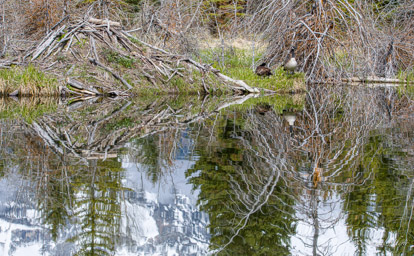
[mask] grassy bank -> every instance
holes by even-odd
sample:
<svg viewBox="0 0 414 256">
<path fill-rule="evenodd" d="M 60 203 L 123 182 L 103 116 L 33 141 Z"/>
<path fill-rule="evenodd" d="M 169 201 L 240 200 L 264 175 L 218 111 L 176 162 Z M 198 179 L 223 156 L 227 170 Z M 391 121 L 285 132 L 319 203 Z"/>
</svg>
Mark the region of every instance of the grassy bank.
<svg viewBox="0 0 414 256">
<path fill-rule="evenodd" d="M 29 65 L 25 67 L 17 66 L 13 66 L 8 69 L 0 69 L 0 95 L 8 95 L 17 92 L 19 95 L 24 96 L 42 95 L 43 96 L 58 95 L 59 92 L 57 79 L 51 76 L 46 74 L 38 69 L 32 65 Z"/>
<path fill-rule="evenodd" d="M 224 74 L 232 78 L 245 81 L 249 86 L 267 89 L 283 93 L 288 92 L 294 92 L 305 91 L 306 89 L 304 74 L 298 73 L 291 75 L 284 71 L 282 67 L 276 67 L 278 66 L 271 67 L 273 75 L 268 77 L 259 77 L 254 73 L 255 68 L 251 62 L 258 63 L 261 57 L 261 53 L 257 54 L 253 57 L 253 52 L 250 50 L 230 47 L 226 49 L 217 48 L 201 51 L 200 57 L 204 63 L 212 63 L 213 67 L 220 70 Z"/>
<path fill-rule="evenodd" d="M 170 76 L 162 75 L 153 70 L 143 70 L 141 60 L 132 56 L 125 56 L 102 47 L 99 52 L 105 65 L 118 73 L 133 88 L 127 91 L 133 95 L 170 94 L 195 94 L 207 92 L 211 94 L 233 94 L 232 90 L 227 86 L 211 72 L 202 72 L 196 69 L 192 69 L 182 63 L 177 66 L 175 75 Z M 252 66 L 253 54 L 249 49 L 227 48 L 223 53 L 219 47 L 210 49 L 202 49 L 195 59 L 203 63 L 212 63 L 212 66 L 231 78 L 244 81 L 251 87 L 268 89 L 278 92 L 296 92 L 306 90 L 303 74 L 288 75 L 281 67 L 273 67 L 273 75 L 269 77 L 260 77 L 255 74 Z M 8 69 L 0 69 L 0 95 L 18 94 L 20 96 L 47 96 L 59 94 L 59 84 L 57 78 L 46 74 L 32 64 L 27 66 L 13 66 Z M 68 56 L 58 55 L 54 61 L 59 62 L 54 73 L 59 74 L 67 74 L 86 85 L 93 86 L 101 93 L 117 88 L 123 92 L 125 86 L 106 71 L 88 62 L 80 62 Z M 254 59 L 255 64 L 259 61 L 261 55 L 256 55 Z M 66 80 L 62 75 L 59 80 Z"/>
<path fill-rule="evenodd" d="M 398 88 L 397 90 L 400 96 L 402 96 L 404 95 L 410 98 L 410 99 L 414 99 L 414 84 L 413 86 L 414 78 L 414 68 L 413 70 L 404 72 L 399 72 L 398 77 L 398 79 L 403 80 L 405 80 L 407 83 L 404 85 L 398 86 Z"/>
</svg>

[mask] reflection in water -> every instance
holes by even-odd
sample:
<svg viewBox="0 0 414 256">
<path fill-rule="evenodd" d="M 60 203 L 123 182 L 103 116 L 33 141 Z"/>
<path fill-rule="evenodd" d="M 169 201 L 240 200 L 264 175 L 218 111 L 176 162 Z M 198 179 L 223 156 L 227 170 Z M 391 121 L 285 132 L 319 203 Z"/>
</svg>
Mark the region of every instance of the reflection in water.
<svg viewBox="0 0 414 256">
<path fill-rule="evenodd" d="M 12 108 L 1 109 L 0 134 L 0 254 L 7 255 L 70 255 L 285 255 L 373 255 L 377 254 L 412 255 L 414 242 L 412 218 L 413 154 L 413 104 L 409 98 L 397 94 L 392 89 L 336 88 L 313 88 L 305 95 L 263 97 L 203 98 L 172 97 L 143 100 L 115 100 L 95 98 L 67 103 L 41 101 L 42 108 L 34 115 L 13 102 Z M 30 112 L 35 112 L 35 104 L 30 104 Z"/>
</svg>

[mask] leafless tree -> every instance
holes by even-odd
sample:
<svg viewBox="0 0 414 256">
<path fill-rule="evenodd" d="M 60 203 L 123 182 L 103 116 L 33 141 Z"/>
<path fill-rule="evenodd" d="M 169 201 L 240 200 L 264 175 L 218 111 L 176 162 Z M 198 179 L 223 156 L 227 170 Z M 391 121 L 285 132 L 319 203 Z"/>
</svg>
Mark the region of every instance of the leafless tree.
<svg viewBox="0 0 414 256">
<path fill-rule="evenodd" d="M 300 70 L 306 72 L 308 81 L 324 80 L 328 77 L 339 78 L 354 76 L 364 77 L 368 75 L 391 76 L 395 75 L 398 70 L 409 70 L 413 65 L 412 10 L 412 1 L 400 1 L 397 6 L 390 4 L 378 10 L 373 10 L 373 1 L 345 1 L 318 0 L 296 1 L 291 0 L 281 1 L 259 1 L 251 0 L 249 6 L 249 30 L 262 33 L 262 38 L 270 43 L 264 58 L 273 65 L 279 65 L 283 63 L 292 47 L 296 47 Z"/>
</svg>

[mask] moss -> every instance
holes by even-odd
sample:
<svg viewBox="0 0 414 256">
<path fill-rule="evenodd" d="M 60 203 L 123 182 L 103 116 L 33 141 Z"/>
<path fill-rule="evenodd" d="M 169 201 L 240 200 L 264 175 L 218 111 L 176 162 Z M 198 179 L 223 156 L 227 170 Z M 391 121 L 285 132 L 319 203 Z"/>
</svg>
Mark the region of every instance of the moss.
<svg viewBox="0 0 414 256">
<path fill-rule="evenodd" d="M 103 55 L 105 59 L 108 63 L 114 63 L 122 66 L 126 68 L 133 68 L 134 66 L 135 61 L 133 58 L 122 56 L 118 53 L 109 49 L 104 49 L 103 51 Z"/>
</svg>

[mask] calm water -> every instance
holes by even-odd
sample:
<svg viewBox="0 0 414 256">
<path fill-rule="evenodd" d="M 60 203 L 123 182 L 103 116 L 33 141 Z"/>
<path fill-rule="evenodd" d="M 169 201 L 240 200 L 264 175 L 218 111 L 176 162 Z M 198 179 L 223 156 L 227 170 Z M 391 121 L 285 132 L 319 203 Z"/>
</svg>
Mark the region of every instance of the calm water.
<svg viewBox="0 0 414 256">
<path fill-rule="evenodd" d="M 394 89 L 349 87 L 315 89 L 304 95 L 281 95 L 269 97 L 161 97 L 112 100 L 97 98 L 80 101 L 76 99 L 1 99 L 0 107 L 0 255 L 267 255 L 414 255 L 414 191 L 414 105 L 411 98 L 398 94 Z"/>
</svg>

